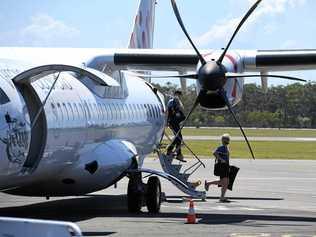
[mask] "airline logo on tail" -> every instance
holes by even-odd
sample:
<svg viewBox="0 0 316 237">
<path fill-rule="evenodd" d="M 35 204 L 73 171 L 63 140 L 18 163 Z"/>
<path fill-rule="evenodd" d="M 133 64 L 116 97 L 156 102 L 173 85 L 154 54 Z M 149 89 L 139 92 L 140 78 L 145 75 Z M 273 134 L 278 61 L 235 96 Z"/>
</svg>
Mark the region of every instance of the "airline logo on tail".
<svg viewBox="0 0 316 237">
<path fill-rule="evenodd" d="M 154 27 L 155 21 L 155 8 L 156 0 L 141 0 L 137 14 L 135 18 L 135 21 L 133 30 L 128 47 L 131 48 L 153 48 Z"/>
</svg>

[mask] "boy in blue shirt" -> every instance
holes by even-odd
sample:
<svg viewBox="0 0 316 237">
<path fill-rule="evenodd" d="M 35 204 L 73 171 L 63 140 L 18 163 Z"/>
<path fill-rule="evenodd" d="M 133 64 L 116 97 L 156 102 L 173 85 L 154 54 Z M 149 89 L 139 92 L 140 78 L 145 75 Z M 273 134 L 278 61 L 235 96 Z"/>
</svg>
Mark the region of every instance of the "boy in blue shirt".
<svg viewBox="0 0 316 237">
<path fill-rule="evenodd" d="M 221 139 L 222 141 L 222 146 L 220 146 L 215 150 L 213 154 L 216 158 L 216 163 L 220 163 L 220 180 L 209 182 L 208 183 L 206 179 L 205 182 L 205 190 L 208 191 L 210 185 L 216 185 L 221 186 L 221 193 L 220 202 L 230 202 L 225 196 L 229 182 L 229 154 L 230 156 L 229 148 L 228 146 L 230 142 L 230 138 L 229 134 L 223 134 Z"/>
</svg>

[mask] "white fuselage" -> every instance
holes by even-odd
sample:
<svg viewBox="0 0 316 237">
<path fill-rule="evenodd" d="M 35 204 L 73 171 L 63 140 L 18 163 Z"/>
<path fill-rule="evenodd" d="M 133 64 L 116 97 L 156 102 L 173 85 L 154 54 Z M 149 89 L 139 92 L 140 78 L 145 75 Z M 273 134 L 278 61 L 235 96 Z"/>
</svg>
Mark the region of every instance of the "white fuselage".
<svg viewBox="0 0 316 237">
<path fill-rule="evenodd" d="M 115 61 L 113 52 L 100 49 L 54 49 L 32 48 L 0 48 L 0 55 L 6 55 L 6 59 L 0 59 L 0 86 L 10 99 L 9 103 L 0 104 L 0 190 L 19 195 L 46 196 L 74 195 L 83 194 L 103 189 L 114 183 L 125 175 L 125 171 L 131 167 L 136 154 L 142 158 L 151 153 L 158 146 L 164 130 L 166 118 L 166 112 L 163 99 L 160 93 L 156 94 L 144 80 L 128 74 L 120 73 Z M 53 84 L 57 74 L 46 76 L 32 83 L 31 88 L 15 84 L 11 80 L 17 75 L 31 68 L 42 65 L 53 63 L 75 65 L 84 65 L 106 73 L 112 76 L 120 83 L 120 87 L 103 87 L 97 86 L 84 78 L 79 79 L 74 74 L 63 72 L 47 101 L 44 108 L 44 114 L 31 130 L 31 123 Z M 237 78 L 227 82 L 225 87 L 229 101 L 235 106 L 241 99 L 243 88 L 243 79 Z M 242 72 L 243 68 L 241 56 L 236 52 L 232 52 L 223 61 L 227 71 L 232 72 Z M 27 96 L 33 92 L 38 98 Z M 204 57 L 214 57 L 210 53 Z M 9 114 L 11 122 L 6 121 Z M 140 158 L 139 166 L 143 162 Z"/>
<path fill-rule="evenodd" d="M 31 138 L 37 130 L 31 129 L 29 111 L 21 93 L 11 81 L 12 77 L 24 69 L 21 65 L 17 68 L 15 63 L 2 61 L 0 65 L 0 86 L 9 98 L 10 102 L 0 106 L 0 125 L 1 129 L 0 138 L 0 189 L 14 194 L 42 196 L 76 195 L 96 191 L 107 187 L 117 181 L 132 164 L 135 152 L 142 158 L 152 152 L 159 143 L 162 136 L 165 124 L 165 110 L 161 100 L 142 79 L 121 74 L 120 80 L 121 86 L 114 88 L 100 88 L 105 92 L 101 96 L 90 89 L 71 74 L 65 72 L 61 74 L 56 85 L 48 99 L 44 108 L 46 123 L 45 139 L 36 145 L 43 150 L 40 157 L 33 163 L 34 167 L 26 169 L 24 165 L 32 145 Z M 54 80 L 54 76 L 47 76 L 31 84 L 42 102 L 46 98 Z M 92 168 L 93 172 L 88 172 L 87 165 L 95 165 L 97 161 L 97 169 Z M 13 122 L 9 123 L 5 119 L 5 114 L 9 114 Z"/>
</svg>

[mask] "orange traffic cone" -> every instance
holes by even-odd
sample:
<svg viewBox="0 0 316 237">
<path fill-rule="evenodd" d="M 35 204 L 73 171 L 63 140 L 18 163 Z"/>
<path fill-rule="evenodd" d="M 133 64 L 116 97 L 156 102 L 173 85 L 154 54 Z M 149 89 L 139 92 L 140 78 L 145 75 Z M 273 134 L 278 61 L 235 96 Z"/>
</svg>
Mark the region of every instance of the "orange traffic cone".
<svg viewBox="0 0 316 237">
<path fill-rule="evenodd" d="M 187 222 L 185 223 L 190 224 L 195 224 L 197 223 L 196 216 L 194 208 L 194 203 L 192 199 L 190 199 L 189 209 L 188 211 L 187 218 Z"/>
</svg>

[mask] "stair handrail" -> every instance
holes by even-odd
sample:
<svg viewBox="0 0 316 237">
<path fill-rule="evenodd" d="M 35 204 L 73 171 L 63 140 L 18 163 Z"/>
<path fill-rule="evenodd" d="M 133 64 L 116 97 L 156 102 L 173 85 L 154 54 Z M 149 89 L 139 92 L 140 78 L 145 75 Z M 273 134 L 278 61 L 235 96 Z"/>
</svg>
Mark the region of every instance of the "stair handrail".
<svg viewBox="0 0 316 237">
<path fill-rule="evenodd" d="M 199 163 L 205 168 L 206 168 L 205 164 L 201 160 L 192 150 L 184 141 L 182 138 L 182 144 L 180 145 L 184 145 L 194 157 L 198 162 Z M 165 132 L 165 129 L 164 132 L 164 136 L 166 136 L 169 141 L 171 142 L 174 140 L 172 139 L 171 139 L 169 135 Z M 189 170 L 191 168 L 190 166 Z"/>
</svg>

